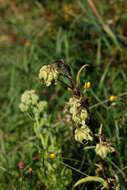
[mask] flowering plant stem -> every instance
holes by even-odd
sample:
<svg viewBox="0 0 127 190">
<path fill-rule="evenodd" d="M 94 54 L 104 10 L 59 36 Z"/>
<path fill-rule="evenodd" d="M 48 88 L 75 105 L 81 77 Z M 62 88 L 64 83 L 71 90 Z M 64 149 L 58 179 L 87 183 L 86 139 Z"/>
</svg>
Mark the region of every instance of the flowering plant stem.
<svg viewBox="0 0 127 190">
<path fill-rule="evenodd" d="M 91 109 L 92 109 L 96 107 L 101 106 L 106 103 L 110 101 L 109 97 L 108 99 L 106 99 L 93 105 L 88 108 Z M 115 99 L 120 98 L 124 96 L 127 96 L 127 92 L 122 92 L 124 93 L 121 93 L 115 97 L 117 98 Z"/>
</svg>

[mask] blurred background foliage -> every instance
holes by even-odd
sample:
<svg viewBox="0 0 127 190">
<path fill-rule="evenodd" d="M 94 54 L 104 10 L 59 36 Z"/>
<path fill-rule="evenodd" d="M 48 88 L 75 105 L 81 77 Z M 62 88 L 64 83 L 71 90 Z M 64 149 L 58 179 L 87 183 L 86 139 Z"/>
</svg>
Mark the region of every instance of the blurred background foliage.
<svg viewBox="0 0 127 190">
<path fill-rule="evenodd" d="M 46 1 L 42 0 L 31 1 L 17 0 L 12 1 L 8 0 L 0 0 L 0 102 L 1 106 L 0 113 L 0 189 L 20 189 L 19 185 L 20 181 L 20 173 L 18 164 L 22 159 L 27 164 L 24 180 L 24 189 L 45 189 L 38 179 L 36 173 L 38 161 L 34 144 L 34 136 L 30 121 L 20 112 L 19 108 L 20 96 L 27 89 L 36 89 L 41 99 L 48 100 L 49 105 L 49 109 L 55 122 L 61 121 L 60 125 L 64 127 L 69 126 L 61 113 L 64 107 L 64 103 L 70 96 L 70 92 L 67 91 L 67 87 L 63 87 L 61 83 L 55 87 L 46 88 L 39 83 L 38 78 L 38 74 L 39 70 L 42 65 L 51 63 L 56 59 L 63 58 L 71 66 L 74 78 L 81 65 L 89 64 L 87 71 L 82 73 L 81 78 L 81 87 L 87 81 L 91 82 L 92 86 L 91 90 L 86 95 L 88 98 L 91 106 L 101 100 L 108 99 L 111 94 L 116 96 L 123 92 L 127 91 L 127 33 L 126 29 L 127 13 L 127 0 L 110 0 L 94 1 L 98 12 L 105 25 L 108 25 L 112 34 L 107 32 L 97 16 L 91 8 L 88 0 L 64 0 L 60 1 L 56 0 L 50 0 Z M 107 102 L 106 109 L 102 106 L 91 109 L 92 127 L 96 129 L 102 123 L 104 127 L 105 135 L 113 140 L 116 151 L 115 156 L 111 156 L 107 162 L 109 165 L 111 175 L 117 173 L 120 179 L 121 185 L 121 190 L 126 190 L 127 186 L 127 146 L 126 142 L 127 134 L 127 97 L 116 100 L 114 107 Z M 94 166 L 96 159 L 91 152 L 89 155 L 86 150 L 84 152 L 82 146 L 74 141 L 72 136 L 67 135 L 63 142 L 61 133 L 61 143 L 63 147 L 63 157 L 70 159 L 70 162 L 65 159 L 65 163 L 77 169 L 90 175 L 94 173 Z M 83 175 L 73 170 L 73 183 Z M 33 173 L 32 178 L 28 171 L 30 165 L 33 169 Z M 79 188 L 91 189 L 92 185 Z M 70 148 L 65 142 L 70 142 Z"/>
</svg>

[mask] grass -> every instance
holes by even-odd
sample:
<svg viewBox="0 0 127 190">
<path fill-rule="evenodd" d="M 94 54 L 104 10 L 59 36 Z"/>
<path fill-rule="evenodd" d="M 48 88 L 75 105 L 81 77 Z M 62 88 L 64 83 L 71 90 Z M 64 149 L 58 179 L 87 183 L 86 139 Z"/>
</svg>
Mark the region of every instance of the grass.
<svg viewBox="0 0 127 190">
<path fill-rule="evenodd" d="M 109 1 L 109 4 L 104 0 L 99 3 L 95 1 L 96 7 L 92 8 L 89 1 L 53 1 L 20 1 L 16 0 L 12 2 L 7 0 L 1 1 L 0 10 L 0 21 L 1 25 L 0 34 L 0 100 L 1 104 L 0 115 L 0 189 L 46 189 L 39 179 L 37 174 L 38 162 L 38 153 L 35 144 L 35 136 L 33 132 L 31 121 L 20 112 L 19 108 L 20 96 L 27 89 L 36 89 L 41 98 L 47 100 L 49 104 L 49 109 L 52 114 L 52 119 L 60 129 L 61 144 L 63 148 L 62 154 L 64 159 L 65 166 L 72 168 L 73 177 L 72 184 L 74 184 L 78 179 L 82 178 L 84 173 L 88 175 L 94 175 L 94 169 L 97 159 L 93 153 L 86 150 L 78 143 L 74 140 L 73 135 L 68 134 L 68 130 L 65 134 L 65 138 L 62 134 L 68 126 L 65 121 L 62 111 L 66 100 L 70 98 L 70 92 L 60 83 L 55 87 L 46 88 L 39 83 L 38 78 L 38 73 L 41 66 L 47 64 L 51 64 L 55 59 L 64 58 L 71 67 L 73 75 L 75 77 L 79 69 L 85 64 L 89 65 L 85 72 L 81 72 L 81 78 L 80 85 L 83 86 L 86 81 L 91 81 L 92 87 L 85 96 L 89 99 L 91 108 L 96 103 L 109 99 L 110 95 L 118 96 L 127 91 L 127 67 L 126 63 L 127 59 L 127 54 L 126 50 L 127 46 L 126 27 L 126 1 Z M 106 164 L 109 171 L 109 176 L 118 175 L 121 185 L 120 190 L 126 190 L 127 186 L 127 149 L 126 145 L 127 131 L 127 97 L 125 96 L 116 99 L 115 106 L 107 102 L 97 107 L 93 107 L 90 112 L 92 128 L 96 131 L 102 122 L 105 137 L 110 138 L 116 150 L 117 151 L 106 160 Z M 79 189 L 83 189 L 88 190 L 97 188 L 97 184 L 94 183 L 82 184 Z M 23 175 L 23 181 L 18 165 L 22 159 L 26 164 Z M 32 176 L 28 171 L 28 167 L 32 167 Z M 105 28 L 109 22 L 109 28 Z M 70 142 L 68 147 L 66 142 Z"/>
</svg>

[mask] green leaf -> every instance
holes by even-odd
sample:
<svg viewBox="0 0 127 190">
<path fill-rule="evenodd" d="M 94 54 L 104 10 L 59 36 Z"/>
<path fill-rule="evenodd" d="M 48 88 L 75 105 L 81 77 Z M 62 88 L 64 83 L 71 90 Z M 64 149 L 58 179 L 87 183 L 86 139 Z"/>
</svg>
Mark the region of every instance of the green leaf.
<svg viewBox="0 0 127 190">
<path fill-rule="evenodd" d="M 108 190 L 108 185 L 107 181 L 100 177 L 94 176 L 88 176 L 86 177 L 81 179 L 77 181 L 74 185 L 74 187 L 75 187 L 83 183 L 89 182 L 92 181 L 98 182 L 102 184 L 104 188 L 107 188 Z"/>
</svg>

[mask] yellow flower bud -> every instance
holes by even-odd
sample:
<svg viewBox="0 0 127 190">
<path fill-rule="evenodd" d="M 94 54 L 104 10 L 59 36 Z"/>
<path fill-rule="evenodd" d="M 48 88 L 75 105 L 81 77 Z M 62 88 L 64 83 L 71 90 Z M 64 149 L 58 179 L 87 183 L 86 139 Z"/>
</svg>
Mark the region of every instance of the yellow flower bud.
<svg viewBox="0 0 127 190">
<path fill-rule="evenodd" d="M 28 169 L 29 173 L 32 173 L 32 168 L 31 167 Z"/>
<path fill-rule="evenodd" d="M 111 95 L 109 99 L 111 103 L 112 102 L 116 100 L 114 99 L 117 98 L 113 95 Z"/>
<path fill-rule="evenodd" d="M 30 42 L 28 41 L 26 41 L 24 45 L 25 45 L 26 48 L 29 48 L 30 46 Z"/>
<path fill-rule="evenodd" d="M 91 88 L 91 84 L 88 80 L 88 82 L 85 82 L 84 88 L 86 89 L 84 90 L 87 90 Z"/>
<path fill-rule="evenodd" d="M 55 154 L 54 153 L 50 153 L 50 156 L 49 154 L 50 159 L 54 159 L 55 158 Z"/>
<path fill-rule="evenodd" d="M 72 89 L 68 87 L 67 89 L 70 93 L 72 90 Z"/>
</svg>

